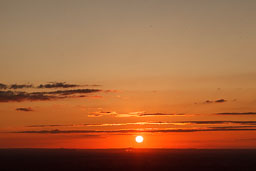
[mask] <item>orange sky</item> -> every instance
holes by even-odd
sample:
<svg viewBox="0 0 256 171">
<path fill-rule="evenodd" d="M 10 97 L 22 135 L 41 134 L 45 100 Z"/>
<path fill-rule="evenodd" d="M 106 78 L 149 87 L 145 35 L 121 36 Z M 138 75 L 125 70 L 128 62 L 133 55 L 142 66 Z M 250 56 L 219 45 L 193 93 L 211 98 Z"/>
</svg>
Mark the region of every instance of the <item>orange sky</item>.
<svg viewBox="0 0 256 171">
<path fill-rule="evenodd" d="M 124 1 L 113 0 L 107 1 L 70 1 L 66 0 L 24 1 L 10 1 L 0 2 L 0 121 L 0 148 L 123 148 L 130 147 L 153 148 L 256 148 L 256 78 L 255 59 L 256 2 L 248 0 L 241 1 L 227 0 L 205 1 L 201 0 L 189 1 L 172 0 Z M 144 135 L 144 142 L 138 145 L 134 140 L 136 135 Z"/>
</svg>

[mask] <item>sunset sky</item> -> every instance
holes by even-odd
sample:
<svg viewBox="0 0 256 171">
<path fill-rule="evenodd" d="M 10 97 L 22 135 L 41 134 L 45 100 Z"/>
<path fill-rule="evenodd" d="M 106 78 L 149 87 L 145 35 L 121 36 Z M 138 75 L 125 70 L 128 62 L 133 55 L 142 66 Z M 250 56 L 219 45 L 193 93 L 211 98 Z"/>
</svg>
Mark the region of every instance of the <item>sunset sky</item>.
<svg viewBox="0 0 256 171">
<path fill-rule="evenodd" d="M 256 5 L 256 1 L 250 0 L 86 0 L 0 0 L 0 148 L 125 148 L 129 147 L 150 148 L 256 148 Z M 144 136 L 144 142 L 137 144 L 134 139 L 138 135 Z"/>
</svg>

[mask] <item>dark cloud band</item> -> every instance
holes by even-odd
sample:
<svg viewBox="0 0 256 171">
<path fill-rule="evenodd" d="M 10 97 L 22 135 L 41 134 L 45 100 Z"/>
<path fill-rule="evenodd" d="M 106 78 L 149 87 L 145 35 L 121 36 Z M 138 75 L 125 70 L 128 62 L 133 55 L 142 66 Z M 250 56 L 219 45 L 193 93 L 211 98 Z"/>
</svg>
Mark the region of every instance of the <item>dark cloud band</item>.
<svg viewBox="0 0 256 171">
<path fill-rule="evenodd" d="M 214 101 L 212 100 L 207 100 L 203 103 L 205 104 L 218 103 L 223 103 L 228 101 L 224 99 L 219 99 L 215 100 Z"/>
<path fill-rule="evenodd" d="M 26 127 L 74 127 L 84 127 L 82 126 L 91 127 L 106 127 L 110 126 L 110 127 L 114 126 L 118 126 L 137 125 L 183 125 L 187 124 L 204 125 L 213 125 L 217 124 L 221 125 L 222 124 L 239 124 L 239 127 L 241 127 L 241 125 L 249 125 L 251 127 L 252 127 L 256 126 L 256 121 L 185 121 L 181 122 L 136 122 L 118 123 L 111 123 L 93 124 L 85 123 L 87 124 L 77 124 L 61 125 L 57 124 L 49 125 L 31 125 Z M 238 127 L 237 125 L 236 127 Z"/>
<path fill-rule="evenodd" d="M 227 131 L 256 131 L 256 128 L 245 128 L 223 127 L 211 127 L 213 128 L 199 129 L 201 128 L 195 129 L 156 129 L 134 130 L 57 130 L 59 129 L 51 130 L 46 130 L 28 131 L 24 131 L 10 132 L 13 133 L 19 133 L 38 134 L 69 134 L 78 133 L 82 134 L 93 133 L 107 133 L 105 134 L 112 133 L 122 133 L 120 134 L 132 133 L 142 132 L 149 133 L 173 133 L 178 132 L 176 133 L 194 132 L 201 132 Z"/>
<path fill-rule="evenodd" d="M 54 82 L 46 84 L 41 84 L 38 86 L 36 87 L 39 88 L 69 88 L 80 87 L 80 85 L 74 84 L 68 84 L 64 82 Z"/>
<path fill-rule="evenodd" d="M 231 112 L 229 113 L 217 113 L 217 115 L 256 115 L 256 112 Z"/>
<path fill-rule="evenodd" d="M 71 95 L 80 94 L 84 94 L 93 93 L 101 91 L 102 90 L 96 89 L 76 89 L 74 90 L 62 90 L 47 92 L 33 92 L 15 91 L 0 91 L 0 102 L 12 102 L 31 101 L 41 101 L 57 99 L 61 99 L 65 98 L 74 97 Z M 83 96 L 75 96 L 78 97 L 85 97 Z"/>
<path fill-rule="evenodd" d="M 21 108 L 16 108 L 17 112 L 18 111 L 30 112 L 34 110 L 31 108 L 27 108 L 23 107 Z"/>
</svg>

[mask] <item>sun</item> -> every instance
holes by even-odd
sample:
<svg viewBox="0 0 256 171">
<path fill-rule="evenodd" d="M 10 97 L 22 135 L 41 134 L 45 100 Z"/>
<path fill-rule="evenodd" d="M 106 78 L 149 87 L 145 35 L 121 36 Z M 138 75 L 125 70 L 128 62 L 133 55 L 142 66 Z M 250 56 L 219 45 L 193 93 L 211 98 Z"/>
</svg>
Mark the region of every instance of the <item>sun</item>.
<svg viewBox="0 0 256 171">
<path fill-rule="evenodd" d="M 142 143 L 144 139 L 142 136 L 136 136 L 135 141 L 138 143 Z"/>
</svg>

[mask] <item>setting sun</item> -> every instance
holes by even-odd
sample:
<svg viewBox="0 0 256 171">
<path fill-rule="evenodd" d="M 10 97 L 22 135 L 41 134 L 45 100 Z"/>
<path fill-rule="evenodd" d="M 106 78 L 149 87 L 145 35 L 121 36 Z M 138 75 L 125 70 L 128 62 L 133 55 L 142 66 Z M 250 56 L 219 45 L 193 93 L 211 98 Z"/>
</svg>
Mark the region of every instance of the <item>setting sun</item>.
<svg viewBox="0 0 256 171">
<path fill-rule="evenodd" d="M 135 140 L 136 140 L 137 143 L 142 143 L 144 139 L 142 136 L 136 136 Z"/>
</svg>

